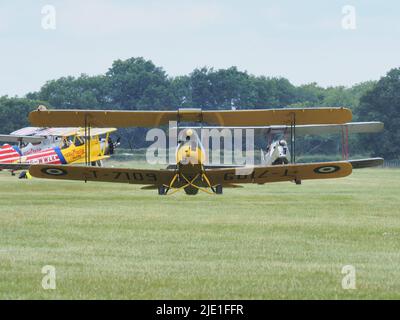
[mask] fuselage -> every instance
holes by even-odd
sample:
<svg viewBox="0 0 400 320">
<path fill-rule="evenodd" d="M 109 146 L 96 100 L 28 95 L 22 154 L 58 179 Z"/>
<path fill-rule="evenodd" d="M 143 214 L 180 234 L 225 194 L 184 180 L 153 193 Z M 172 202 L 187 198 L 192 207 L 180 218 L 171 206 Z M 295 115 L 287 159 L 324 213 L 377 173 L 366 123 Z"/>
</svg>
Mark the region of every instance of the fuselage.
<svg viewBox="0 0 400 320">
<path fill-rule="evenodd" d="M 204 165 L 206 158 L 205 150 L 195 130 L 190 129 L 186 129 L 179 134 L 178 140 L 178 144 L 176 152 L 176 162 L 179 168 L 186 168 L 190 169 L 198 167 L 200 168 Z"/>
<path fill-rule="evenodd" d="M 190 181 L 201 184 L 201 175 L 204 171 L 204 165 L 206 158 L 205 150 L 195 130 L 189 129 L 185 129 L 178 135 L 178 145 L 176 151 L 176 162 L 179 173 L 179 183 L 185 184 Z M 192 185 L 188 185 L 184 189 L 187 194 L 197 194 L 199 189 Z"/>
</svg>

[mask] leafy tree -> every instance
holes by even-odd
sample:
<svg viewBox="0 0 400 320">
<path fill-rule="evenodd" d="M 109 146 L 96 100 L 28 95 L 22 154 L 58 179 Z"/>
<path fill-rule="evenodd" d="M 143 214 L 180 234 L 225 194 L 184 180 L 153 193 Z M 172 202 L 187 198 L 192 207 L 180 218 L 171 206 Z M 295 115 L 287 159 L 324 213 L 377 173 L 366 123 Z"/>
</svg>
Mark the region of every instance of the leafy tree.
<svg viewBox="0 0 400 320">
<path fill-rule="evenodd" d="M 44 103 L 40 101 L 26 99 L 24 98 L 19 98 L 15 97 L 11 98 L 3 95 L 0 99 L 0 119 L 1 133 L 6 134 L 10 133 L 16 130 L 29 125 L 28 118 L 29 112 L 35 110 L 37 106 Z"/>
<path fill-rule="evenodd" d="M 142 58 L 131 58 L 124 61 L 120 60 L 114 61 L 113 65 L 106 74 L 107 86 L 109 99 L 114 108 L 121 109 L 170 109 L 174 108 L 178 102 L 174 98 L 171 88 L 171 82 L 163 69 L 154 65 L 152 61 L 147 61 Z"/>
<path fill-rule="evenodd" d="M 399 115 L 396 107 L 398 91 L 396 73 L 398 69 L 393 70 L 377 84 L 373 81 L 364 82 L 348 88 L 341 86 L 323 88 L 314 83 L 297 86 L 292 85 L 287 79 L 252 75 L 233 67 L 217 70 L 205 67 L 193 70 L 189 75 L 169 77 L 161 67 L 157 67 L 153 62 L 140 57 L 114 61 L 111 67 L 104 75 L 90 76 L 83 74 L 78 77 L 64 77 L 49 81 L 37 92 L 27 94 L 26 99 L 1 97 L 0 114 L 1 118 L 0 131 L 7 133 L 28 124 L 27 115 L 29 108 L 36 108 L 38 101 L 43 101 L 52 108 L 77 109 L 129 109 L 160 110 L 193 107 L 208 109 L 229 109 L 233 106 L 242 109 L 250 108 L 311 107 L 333 107 L 344 106 L 352 108 L 354 120 L 383 120 L 387 126 L 384 135 L 387 146 L 384 152 L 387 157 L 395 157 L 398 153 L 395 146 L 399 144 L 398 130 L 394 124 Z M 350 142 L 352 152 L 364 152 L 366 145 L 373 154 L 382 154 L 381 139 L 376 136 L 351 136 Z M 308 151 L 313 150 L 322 153 L 332 152 L 334 142 L 331 138 L 311 136 L 299 141 L 299 146 Z M 124 136 L 123 143 L 125 147 L 129 145 L 136 148 L 145 146 L 144 135 L 146 130 L 142 128 L 123 129 Z M 328 144 L 326 139 L 330 139 Z"/>
<path fill-rule="evenodd" d="M 109 101 L 107 84 L 104 76 L 95 76 L 93 77 L 83 74 L 77 78 L 71 76 L 49 81 L 36 93 L 31 93 L 27 95 L 27 98 L 34 99 L 39 99 L 48 102 L 53 108 L 68 109 L 101 109 L 107 106 Z"/>
<path fill-rule="evenodd" d="M 375 120 L 384 122 L 385 128 L 383 134 L 363 135 L 360 139 L 361 144 L 368 146 L 374 156 L 383 156 L 388 159 L 399 159 L 400 151 L 400 129 L 399 125 L 400 121 L 400 68 L 396 68 L 388 72 L 386 76 L 381 78 L 374 87 L 363 95 L 360 100 L 360 104 L 357 109 L 360 121 L 366 121 Z"/>
</svg>

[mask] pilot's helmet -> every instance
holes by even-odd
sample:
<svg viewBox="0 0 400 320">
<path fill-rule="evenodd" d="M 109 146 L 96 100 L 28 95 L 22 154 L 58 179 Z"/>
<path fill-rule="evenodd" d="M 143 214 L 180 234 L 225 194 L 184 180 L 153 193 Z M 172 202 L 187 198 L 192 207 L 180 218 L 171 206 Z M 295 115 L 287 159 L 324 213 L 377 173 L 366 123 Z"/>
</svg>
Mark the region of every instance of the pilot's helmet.
<svg viewBox="0 0 400 320">
<path fill-rule="evenodd" d="M 186 137 L 186 141 L 189 141 L 191 138 L 193 134 L 193 130 L 191 129 L 187 129 L 185 133 Z"/>
<path fill-rule="evenodd" d="M 282 139 L 282 140 L 279 141 L 279 145 L 283 147 L 287 145 L 287 142 L 286 141 Z"/>
</svg>

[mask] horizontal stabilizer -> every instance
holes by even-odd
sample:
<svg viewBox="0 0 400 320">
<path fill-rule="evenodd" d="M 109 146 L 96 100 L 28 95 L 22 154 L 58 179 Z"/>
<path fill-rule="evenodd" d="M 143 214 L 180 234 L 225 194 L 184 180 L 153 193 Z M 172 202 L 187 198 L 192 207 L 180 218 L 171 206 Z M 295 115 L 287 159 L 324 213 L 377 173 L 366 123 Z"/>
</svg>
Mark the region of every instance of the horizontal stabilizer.
<svg viewBox="0 0 400 320">
<path fill-rule="evenodd" d="M 384 162 L 384 159 L 382 158 L 370 158 L 368 159 L 363 159 L 353 160 L 349 160 L 349 161 L 352 165 L 353 169 L 357 169 L 373 167 L 382 166 Z"/>
</svg>

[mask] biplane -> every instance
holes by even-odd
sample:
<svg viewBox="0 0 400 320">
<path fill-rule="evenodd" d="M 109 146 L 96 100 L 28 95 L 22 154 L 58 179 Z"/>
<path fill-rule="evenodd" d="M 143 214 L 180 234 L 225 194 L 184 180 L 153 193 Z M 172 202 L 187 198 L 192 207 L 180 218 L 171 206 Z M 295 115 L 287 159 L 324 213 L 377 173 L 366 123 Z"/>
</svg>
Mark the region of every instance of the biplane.
<svg viewBox="0 0 400 320">
<path fill-rule="evenodd" d="M 290 126 L 286 125 L 260 126 L 233 127 L 224 126 L 222 129 L 227 129 L 231 131 L 238 130 L 254 130 L 255 135 L 261 135 L 266 140 L 266 148 L 261 150 L 261 163 L 267 165 L 285 164 L 296 162 L 296 137 L 304 136 L 323 135 L 341 135 L 342 159 L 349 160 L 349 134 L 372 133 L 378 133 L 384 130 L 384 123 L 375 121 L 372 122 L 354 122 L 342 124 L 324 124 L 302 125 L 296 126 L 295 137 L 290 130 Z M 354 168 L 360 168 L 372 166 L 378 166 L 382 164 L 381 158 L 373 158 L 368 161 L 350 160 Z M 222 127 L 212 126 L 189 126 L 180 128 L 185 129 L 194 129 L 198 133 L 204 130 L 212 131 L 213 130 L 221 130 Z M 290 149 L 288 142 L 290 140 Z"/>
<path fill-rule="evenodd" d="M 85 128 L 87 132 L 92 127 L 157 127 L 168 124 L 172 121 L 176 122 L 179 128 L 183 123 L 196 123 L 226 127 L 235 127 L 280 126 L 286 126 L 291 134 L 290 142 L 292 149 L 291 161 L 287 163 L 265 164 L 249 166 L 229 166 L 219 167 L 207 166 L 205 162 L 205 150 L 195 130 L 191 128 L 185 128 L 180 132 L 176 148 L 176 164 L 161 170 L 113 168 L 81 166 L 65 166 L 42 164 L 32 165 L 29 170 L 32 176 L 42 178 L 70 180 L 114 182 L 144 185 L 142 189 L 156 189 L 160 195 L 171 194 L 183 190 L 186 194 L 193 195 L 201 191 L 211 194 L 222 194 L 224 188 L 234 188 L 247 183 L 263 184 L 274 182 L 292 181 L 298 184 L 303 180 L 314 179 L 324 179 L 345 177 L 352 173 L 353 166 L 364 167 L 382 164 L 383 159 L 379 158 L 369 159 L 362 159 L 351 162 L 346 159 L 339 161 L 311 163 L 296 163 L 294 147 L 298 126 L 315 125 L 332 125 L 341 126 L 351 121 L 352 117 L 351 110 L 344 108 L 269 109 L 245 110 L 220 110 L 214 111 L 198 109 L 181 109 L 170 111 L 59 110 L 48 110 L 44 108 L 39 108 L 29 114 L 30 123 L 37 126 L 77 126 Z"/>
<path fill-rule="evenodd" d="M 101 166 L 103 160 L 108 158 L 113 153 L 118 142 L 113 142 L 109 134 L 117 130 L 114 128 L 92 128 L 90 133 L 91 137 L 89 144 L 88 133 L 83 128 L 73 127 L 50 128 L 44 127 L 26 127 L 13 132 L 9 135 L 0 135 L 0 141 L 12 143 L 13 145 L 7 143 L 0 147 L 0 170 L 9 170 L 13 173 L 16 171 L 28 169 L 33 164 L 55 164 L 62 165 L 66 164 L 87 163 L 89 153 L 90 155 L 90 164 Z M 26 177 L 25 171 L 19 177 Z"/>
</svg>

